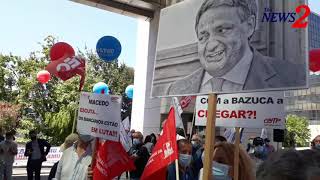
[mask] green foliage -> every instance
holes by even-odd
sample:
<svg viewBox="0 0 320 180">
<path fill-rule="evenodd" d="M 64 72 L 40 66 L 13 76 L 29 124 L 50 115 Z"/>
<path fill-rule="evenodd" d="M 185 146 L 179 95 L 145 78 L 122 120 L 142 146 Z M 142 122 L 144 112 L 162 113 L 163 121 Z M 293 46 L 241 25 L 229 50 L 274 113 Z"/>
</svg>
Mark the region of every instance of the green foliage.
<svg viewBox="0 0 320 180">
<path fill-rule="evenodd" d="M 19 143 L 27 143 L 29 140 L 28 135 L 30 130 L 40 130 L 40 126 L 34 119 L 28 118 L 26 118 L 19 122 L 19 123 L 18 127 L 16 131 L 17 132 L 17 136 L 16 141 Z"/>
<path fill-rule="evenodd" d="M 0 100 L 12 102 L 21 106 L 21 119 L 17 129 L 19 142 L 26 142 L 29 130 L 34 128 L 43 133 L 43 137 L 48 139 L 53 145 L 60 145 L 66 136 L 71 133 L 73 121 L 76 115 L 76 110 L 78 109 L 79 91 L 78 92 L 80 77 L 75 77 L 64 82 L 56 77 L 52 77 L 50 81 L 46 84 L 46 88 L 36 80 L 36 75 L 39 71 L 44 69 L 49 62 L 49 51 L 51 47 L 57 41 L 53 36 L 48 36 L 41 45 L 42 49 L 38 52 L 31 53 L 29 58 L 23 59 L 16 56 L 6 56 L 0 55 Z M 134 69 L 126 66 L 125 64 L 118 64 L 118 62 L 107 63 L 102 61 L 90 49 L 85 52 L 77 52 L 86 59 L 86 79 L 83 91 L 91 92 L 94 84 L 101 81 L 108 84 L 113 94 L 122 95 L 128 85 L 133 84 Z"/>
<path fill-rule="evenodd" d="M 286 130 L 284 146 L 287 147 L 295 147 L 293 146 L 301 147 L 305 147 L 309 145 L 310 139 L 310 129 L 308 129 L 308 121 L 305 117 L 301 117 L 294 115 L 288 115 L 286 121 L 286 126 L 287 132 Z"/>
</svg>

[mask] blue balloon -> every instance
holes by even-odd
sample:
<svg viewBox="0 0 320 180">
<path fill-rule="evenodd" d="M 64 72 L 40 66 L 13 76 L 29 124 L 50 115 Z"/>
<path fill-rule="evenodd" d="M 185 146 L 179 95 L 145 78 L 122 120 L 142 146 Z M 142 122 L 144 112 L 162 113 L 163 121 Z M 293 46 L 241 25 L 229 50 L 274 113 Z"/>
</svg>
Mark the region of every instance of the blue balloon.
<svg viewBox="0 0 320 180">
<path fill-rule="evenodd" d="M 96 46 L 96 51 L 98 55 L 101 59 L 105 61 L 110 62 L 118 58 L 121 52 L 122 47 L 121 46 L 120 42 L 115 37 L 111 36 L 105 36 L 101 38 L 100 38 Z"/>
<path fill-rule="evenodd" d="M 125 92 L 128 98 L 132 99 L 133 97 L 133 92 L 134 86 L 133 85 L 129 85 L 126 89 Z"/>
<path fill-rule="evenodd" d="M 95 84 L 93 88 L 93 93 L 102 94 L 108 95 L 109 93 L 109 88 L 107 84 L 102 82 L 99 82 Z"/>
</svg>

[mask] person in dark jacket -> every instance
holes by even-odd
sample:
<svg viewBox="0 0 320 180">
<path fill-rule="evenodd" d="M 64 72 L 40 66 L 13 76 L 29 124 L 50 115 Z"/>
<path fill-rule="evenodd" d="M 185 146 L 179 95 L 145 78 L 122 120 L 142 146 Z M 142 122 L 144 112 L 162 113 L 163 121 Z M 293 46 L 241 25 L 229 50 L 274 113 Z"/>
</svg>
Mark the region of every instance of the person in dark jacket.
<svg viewBox="0 0 320 180">
<path fill-rule="evenodd" d="M 29 132 L 29 136 L 31 140 L 31 141 L 26 144 L 25 152 L 24 155 L 28 157 L 27 168 L 28 180 L 33 180 L 33 174 L 35 174 L 35 180 L 40 180 L 40 175 L 42 166 L 42 162 L 46 161 L 46 157 L 50 150 L 51 146 L 46 140 L 40 139 L 37 138 L 37 131 L 33 130 Z"/>
<path fill-rule="evenodd" d="M 141 176 L 150 156 L 148 151 L 146 147 L 144 146 L 143 141 L 143 137 L 142 133 L 137 131 L 138 132 L 136 132 L 132 134 L 133 142 L 133 147 L 129 150 L 129 154 L 132 159 L 134 160 L 134 165 L 135 163 L 136 170 L 130 172 L 130 177 L 132 180 L 136 180 L 140 179 Z"/>
<path fill-rule="evenodd" d="M 186 139 L 182 139 L 177 141 L 179 156 L 179 180 L 194 180 L 198 179 L 194 168 L 192 165 L 192 147 L 191 143 L 187 140 Z M 176 173 L 175 162 L 171 163 L 168 168 L 167 180 L 176 180 Z"/>
</svg>

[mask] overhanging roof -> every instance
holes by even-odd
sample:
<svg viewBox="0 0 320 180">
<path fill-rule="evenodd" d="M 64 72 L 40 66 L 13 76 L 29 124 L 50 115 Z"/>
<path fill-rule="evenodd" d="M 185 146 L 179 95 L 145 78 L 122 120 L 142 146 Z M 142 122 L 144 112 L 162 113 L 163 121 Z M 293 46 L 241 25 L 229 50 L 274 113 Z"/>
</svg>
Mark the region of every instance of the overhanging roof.
<svg viewBox="0 0 320 180">
<path fill-rule="evenodd" d="M 165 7 L 166 1 L 167 0 L 70 0 L 72 1 L 83 4 L 95 7 L 113 12 L 133 17 L 149 19 L 149 18 L 153 18 L 154 12 L 157 9 Z"/>
</svg>

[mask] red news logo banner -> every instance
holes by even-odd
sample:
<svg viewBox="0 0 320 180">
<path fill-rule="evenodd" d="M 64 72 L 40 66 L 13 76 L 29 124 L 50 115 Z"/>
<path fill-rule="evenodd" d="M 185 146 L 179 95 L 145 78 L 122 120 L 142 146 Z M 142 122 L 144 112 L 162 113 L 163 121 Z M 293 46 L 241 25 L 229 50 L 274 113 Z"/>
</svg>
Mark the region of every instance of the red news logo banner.
<svg viewBox="0 0 320 180">
<path fill-rule="evenodd" d="M 216 126 L 227 127 L 259 128 L 263 128 L 264 127 L 280 129 L 284 128 L 285 122 L 285 118 L 283 96 L 283 92 L 262 92 L 258 93 L 249 93 L 235 94 L 219 95 L 217 99 Z M 208 101 L 207 96 L 198 96 L 196 100 L 196 116 L 195 125 L 200 126 L 205 126 L 207 118 L 208 112 L 207 108 L 208 106 Z"/>
</svg>

